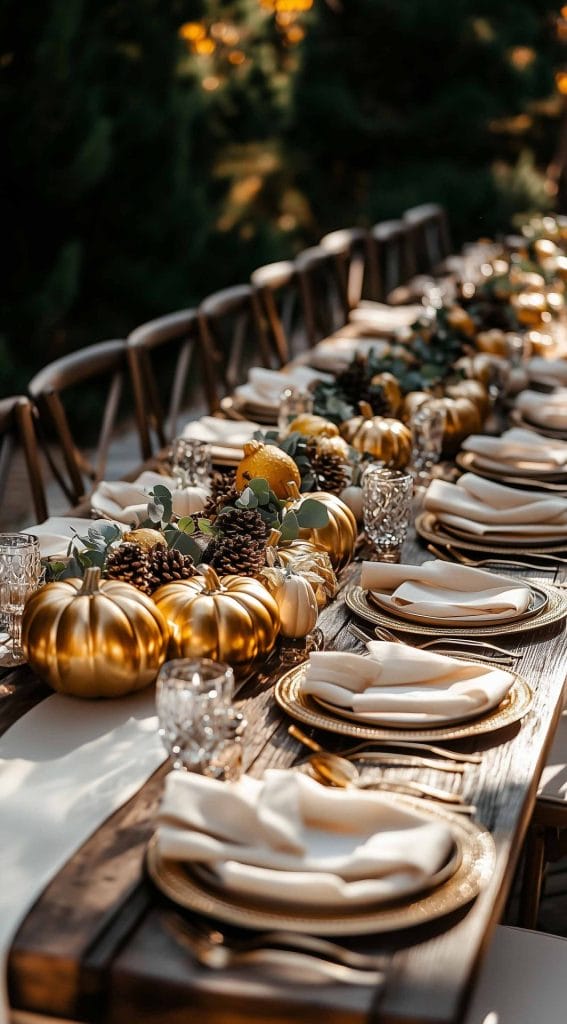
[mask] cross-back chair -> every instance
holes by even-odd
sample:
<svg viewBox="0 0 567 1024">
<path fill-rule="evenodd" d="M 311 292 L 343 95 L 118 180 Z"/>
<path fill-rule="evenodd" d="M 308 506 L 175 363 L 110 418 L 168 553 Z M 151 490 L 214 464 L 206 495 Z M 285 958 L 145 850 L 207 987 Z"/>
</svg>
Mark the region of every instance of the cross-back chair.
<svg viewBox="0 0 567 1024">
<path fill-rule="evenodd" d="M 202 344 L 197 311 L 193 308 L 172 313 L 139 326 L 127 337 L 127 352 L 133 388 L 137 424 L 143 458 L 147 459 L 176 436 L 180 415 L 185 403 L 199 399 L 192 389 L 196 377 L 202 385 L 208 409 L 214 408 L 216 395 L 212 366 L 206 346 Z"/>
<path fill-rule="evenodd" d="M 337 330 L 348 321 L 348 312 L 346 300 L 333 255 L 320 246 L 314 246 L 300 252 L 294 262 L 302 305 L 306 337 L 310 347 Z"/>
<path fill-rule="evenodd" d="M 378 293 L 377 298 L 382 301 L 386 301 L 391 293 L 401 286 L 406 284 L 416 273 L 416 268 L 410 228 L 401 220 L 387 220 L 375 224 L 369 233 L 374 251 L 374 263 L 376 270 L 377 289 Z"/>
<path fill-rule="evenodd" d="M 409 209 L 404 212 L 402 219 L 410 231 L 415 260 L 415 270 L 421 274 L 430 274 L 436 270 L 442 262 L 451 252 L 451 243 L 448 219 L 445 209 L 441 205 L 433 203 L 427 203 Z"/>
<path fill-rule="evenodd" d="M 39 413 L 39 426 L 46 440 L 53 437 L 56 442 L 55 453 L 50 443 L 45 446 L 46 456 L 56 479 L 70 503 L 77 504 L 103 476 L 121 399 L 127 369 L 126 344 L 124 340 L 109 340 L 86 347 L 54 361 L 38 372 L 28 384 L 28 391 L 35 402 Z M 83 413 L 92 407 L 92 419 L 101 423 L 91 456 L 87 454 L 90 445 L 81 445 L 77 439 L 78 428 L 72 426 L 73 417 L 66 408 L 63 396 L 67 402 L 73 390 L 77 396 L 76 402 L 80 402 Z M 97 407 L 95 395 L 101 385 L 105 388 L 102 394 L 102 415 Z"/>
<path fill-rule="evenodd" d="M 47 504 L 39 451 L 35 428 L 33 407 L 28 397 L 19 395 L 0 399 L 0 498 L 3 502 L 6 493 L 15 454 L 19 450 L 23 456 L 28 484 L 32 499 L 35 516 L 39 523 L 47 518 Z"/>
<path fill-rule="evenodd" d="M 209 363 L 210 371 L 210 385 L 209 404 L 211 413 L 219 409 L 222 395 L 230 394 L 238 384 L 246 379 L 248 368 L 259 361 L 268 368 L 272 363 L 272 352 L 257 293 L 251 285 L 237 285 L 212 293 L 198 306 L 197 313 L 200 341 Z"/>
<path fill-rule="evenodd" d="M 326 251 L 333 255 L 347 313 L 356 307 L 362 298 L 375 299 L 378 291 L 377 270 L 374 260 L 374 248 L 370 242 L 368 231 L 364 228 L 352 227 L 333 231 L 322 237 L 319 244 Z"/>
<path fill-rule="evenodd" d="M 251 283 L 257 293 L 262 314 L 265 318 L 266 326 L 278 365 L 283 366 L 289 361 L 298 349 L 304 348 L 305 328 L 303 320 L 303 311 L 295 265 L 293 261 L 285 260 L 265 265 L 256 269 L 251 275 Z"/>
</svg>

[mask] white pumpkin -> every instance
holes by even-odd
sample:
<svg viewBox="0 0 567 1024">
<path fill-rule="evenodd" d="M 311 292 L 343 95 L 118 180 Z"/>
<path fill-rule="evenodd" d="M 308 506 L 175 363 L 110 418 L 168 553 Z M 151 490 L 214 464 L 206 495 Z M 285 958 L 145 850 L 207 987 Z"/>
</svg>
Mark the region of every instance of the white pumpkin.
<svg viewBox="0 0 567 1024">
<path fill-rule="evenodd" d="M 350 508 L 359 524 L 363 521 L 363 510 L 362 487 L 352 484 L 343 489 L 340 495 L 341 500 Z"/>
<path fill-rule="evenodd" d="M 297 573 L 290 567 L 275 567 L 264 570 L 263 580 L 277 603 L 280 614 L 280 634 L 287 638 L 298 639 L 306 636 L 316 626 L 318 615 L 318 606 L 315 592 L 311 584 L 304 576 Z"/>
</svg>

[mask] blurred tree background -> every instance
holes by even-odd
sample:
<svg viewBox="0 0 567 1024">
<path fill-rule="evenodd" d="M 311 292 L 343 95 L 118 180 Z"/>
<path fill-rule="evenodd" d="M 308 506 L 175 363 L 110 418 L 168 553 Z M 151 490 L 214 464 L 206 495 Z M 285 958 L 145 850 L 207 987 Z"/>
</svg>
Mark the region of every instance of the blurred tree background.
<svg viewBox="0 0 567 1024">
<path fill-rule="evenodd" d="M 507 229 L 514 215 L 553 204 L 561 184 L 561 133 L 567 76 L 561 69 L 567 12 L 547 0 L 187 0 L 37 0 L 33 5 L 1 0 L 0 106 L 5 144 L 0 164 L 3 240 L 7 258 L 1 288 L 0 355 L 3 394 L 24 388 L 32 372 L 59 354 L 107 337 L 122 336 L 149 317 L 194 304 L 215 288 L 245 280 L 254 266 L 291 255 L 335 227 L 378 222 L 422 201 L 438 200 L 447 206 L 457 242 Z"/>
</svg>

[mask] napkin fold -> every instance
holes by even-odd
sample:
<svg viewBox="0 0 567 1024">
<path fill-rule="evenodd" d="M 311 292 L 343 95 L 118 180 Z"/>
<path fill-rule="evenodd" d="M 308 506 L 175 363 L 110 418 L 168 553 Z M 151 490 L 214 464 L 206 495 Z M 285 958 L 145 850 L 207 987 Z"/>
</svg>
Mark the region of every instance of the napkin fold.
<svg viewBox="0 0 567 1024">
<path fill-rule="evenodd" d="M 533 382 L 554 387 L 558 385 L 563 385 L 567 386 L 567 359 L 547 359 L 543 357 L 534 357 L 527 361 L 526 367 L 529 379 Z"/>
<path fill-rule="evenodd" d="M 424 507 L 435 514 L 439 521 L 474 536 L 486 535 L 506 539 L 517 538 L 567 539 L 567 498 L 560 496 L 550 496 L 548 492 L 526 490 L 507 486 L 477 476 L 467 472 L 454 484 L 437 479 L 429 485 L 424 498 Z"/>
<path fill-rule="evenodd" d="M 361 576 L 361 586 L 366 590 L 379 593 L 382 605 L 390 606 L 394 613 L 404 608 L 416 615 L 452 619 L 476 617 L 480 620 L 497 616 L 502 618 L 513 617 L 528 609 L 531 593 L 529 587 L 518 584 L 506 577 L 471 567 L 450 564 L 441 560 L 431 560 L 419 566 L 373 562 L 363 562 Z"/>
<path fill-rule="evenodd" d="M 289 368 L 286 372 L 266 369 L 261 367 L 252 367 L 249 371 L 247 383 L 235 387 L 235 395 L 244 402 L 277 412 L 279 406 L 281 393 L 287 387 L 291 387 L 306 390 L 316 381 L 324 379 L 332 380 L 331 376 L 323 374 L 309 367 L 300 365 Z"/>
<path fill-rule="evenodd" d="M 424 312 L 423 304 L 412 304 L 396 306 L 391 306 L 381 303 L 363 299 L 350 313 L 351 322 L 365 323 L 382 334 L 391 336 L 412 326 Z"/>
<path fill-rule="evenodd" d="M 25 527 L 21 532 L 33 534 L 38 537 L 42 557 L 62 558 L 66 556 L 70 542 L 78 534 L 83 537 L 91 527 L 96 527 L 102 524 L 108 526 L 108 519 L 95 520 L 76 517 L 54 516 L 49 518 L 42 523 Z"/>
<path fill-rule="evenodd" d="M 549 394 L 545 394 L 527 389 L 520 393 L 515 402 L 515 406 L 525 418 L 542 427 L 557 430 L 567 430 L 567 387 L 563 388 L 557 388 Z"/>
<path fill-rule="evenodd" d="M 356 356 L 367 357 L 372 350 L 378 358 L 388 353 L 391 347 L 390 342 L 376 338 L 352 338 L 343 336 L 325 340 L 319 343 L 305 355 L 305 361 L 311 367 L 331 373 L 338 374 L 348 366 Z"/>
<path fill-rule="evenodd" d="M 309 665 L 301 685 L 302 693 L 319 697 L 338 708 L 351 711 L 362 721 L 388 724 L 388 720 L 414 719 L 416 723 L 433 725 L 481 714 L 500 703 L 512 685 L 514 677 L 510 672 L 474 664 L 396 642 L 371 641 L 367 645 L 369 657 L 343 652 L 315 652 L 310 655 Z"/>
<path fill-rule="evenodd" d="M 186 497 L 183 489 L 177 489 L 177 482 L 175 478 L 145 470 L 134 482 L 118 481 L 101 481 L 91 496 L 91 506 L 95 512 L 120 523 L 135 526 L 146 519 L 150 491 L 157 485 L 162 485 L 171 490 L 173 502 L 173 512 L 178 515 L 185 515 L 187 511 Z M 204 507 L 207 495 L 203 492 L 202 508 Z"/>
<path fill-rule="evenodd" d="M 481 435 L 471 435 L 462 442 L 462 449 L 473 453 L 477 458 L 478 465 L 488 469 L 510 473 L 540 472 L 560 472 L 567 468 L 567 442 L 550 440 L 528 430 L 520 428 L 513 428 L 496 437 Z"/>
<path fill-rule="evenodd" d="M 453 847 L 452 831 L 443 823 L 432 822 L 416 812 L 395 805 L 370 791 L 327 789 L 299 771 L 268 770 L 261 781 L 245 775 L 235 783 L 225 783 L 191 773 L 172 772 L 168 775 L 158 819 L 157 840 L 159 851 L 166 858 L 205 864 L 212 870 L 218 886 L 279 902 L 318 906 L 379 902 L 423 889 L 447 861 Z"/>
<path fill-rule="evenodd" d="M 203 416 L 198 420 L 190 422 L 183 428 L 182 436 L 189 439 L 194 439 L 229 448 L 242 448 L 245 443 L 251 440 L 255 432 L 263 429 L 260 425 L 252 421 L 242 421 L 226 420 L 211 416 Z"/>
</svg>

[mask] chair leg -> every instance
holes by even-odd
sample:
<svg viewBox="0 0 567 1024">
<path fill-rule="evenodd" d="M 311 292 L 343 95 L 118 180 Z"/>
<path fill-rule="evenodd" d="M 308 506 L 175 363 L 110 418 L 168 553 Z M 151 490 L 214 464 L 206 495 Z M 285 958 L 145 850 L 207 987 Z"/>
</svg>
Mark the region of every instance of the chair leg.
<svg viewBox="0 0 567 1024">
<path fill-rule="evenodd" d="M 538 912 L 542 893 L 545 867 L 546 829 L 541 826 L 532 826 L 529 830 L 526 842 L 523 881 L 519 909 L 519 924 L 523 927 L 535 929 L 537 925 Z"/>
</svg>

